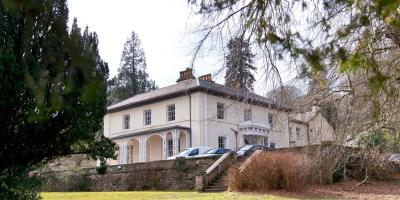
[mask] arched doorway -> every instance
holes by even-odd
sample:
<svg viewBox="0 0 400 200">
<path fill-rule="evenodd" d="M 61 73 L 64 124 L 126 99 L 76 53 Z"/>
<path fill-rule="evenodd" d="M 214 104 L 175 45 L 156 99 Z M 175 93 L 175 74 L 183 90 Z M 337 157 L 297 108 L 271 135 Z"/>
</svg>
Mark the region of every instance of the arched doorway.
<svg viewBox="0 0 400 200">
<path fill-rule="evenodd" d="M 147 139 L 146 146 L 146 161 L 149 161 L 162 160 L 162 137 L 159 135 L 152 135 Z"/>
<path fill-rule="evenodd" d="M 139 162 L 139 141 L 137 139 L 133 138 L 134 139 L 129 140 L 128 144 L 127 163 L 135 163 Z"/>
<path fill-rule="evenodd" d="M 184 149 L 188 148 L 187 143 L 188 136 L 187 136 L 186 132 L 182 131 L 180 131 L 179 134 L 179 152 L 183 151 Z"/>
</svg>

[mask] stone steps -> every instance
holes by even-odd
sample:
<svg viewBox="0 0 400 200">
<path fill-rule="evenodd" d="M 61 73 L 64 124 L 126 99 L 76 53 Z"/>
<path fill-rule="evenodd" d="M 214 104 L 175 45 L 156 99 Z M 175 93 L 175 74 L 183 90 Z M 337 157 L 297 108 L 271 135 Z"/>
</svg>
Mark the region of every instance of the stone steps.
<svg viewBox="0 0 400 200">
<path fill-rule="evenodd" d="M 227 178 L 225 174 L 222 174 L 221 176 L 217 178 L 207 186 L 207 188 L 203 191 L 208 192 L 221 192 L 226 191 L 228 187 L 227 184 Z"/>
</svg>

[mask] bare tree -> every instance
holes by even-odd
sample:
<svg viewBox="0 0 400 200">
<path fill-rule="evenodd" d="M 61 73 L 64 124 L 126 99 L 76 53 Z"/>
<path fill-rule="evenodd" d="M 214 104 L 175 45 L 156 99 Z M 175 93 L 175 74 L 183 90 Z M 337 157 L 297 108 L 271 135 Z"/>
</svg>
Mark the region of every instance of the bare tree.
<svg viewBox="0 0 400 200">
<path fill-rule="evenodd" d="M 400 80 L 400 22 L 400 1 L 392 0 L 386 1 L 366 0 L 362 1 L 322 0 L 288 0 L 280 1 L 258 0 L 189 0 L 195 13 L 199 14 L 203 18 L 196 33 L 202 36 L 195 48 L 193 60 L 207 44 L 226 43 L 228 38 L 241 36 L 257 49 L 256 54 L 263 58 L 267 81 L 278 80 L 278 86 L 283 87 L 281 75 L 282 71 L 278 64 L 281 60 L 291 65 L 291 70 L 298 78 L 307 77 L 312 81 L 308 101 L 312 101 L 314 95 L 323 96 L 323 101 L 329 102 L 337 114 L 331 123 L 334 123 L 338 143 L 342 144 L 357 137 L 360 133 L 385 129 L 398 138 L 400 130 L 399 126 L 400 116 L 399 112 Z"/>
</svg>

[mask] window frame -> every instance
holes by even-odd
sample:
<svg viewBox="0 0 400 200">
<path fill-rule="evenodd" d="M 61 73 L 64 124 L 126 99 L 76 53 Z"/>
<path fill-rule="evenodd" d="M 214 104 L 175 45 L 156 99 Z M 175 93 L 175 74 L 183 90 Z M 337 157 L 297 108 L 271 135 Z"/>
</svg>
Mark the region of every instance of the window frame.
<svg viewBox="0 0 400 200">
<path fill-rule="evenodd" d="M 302 140 L 301 133 L 301 128 L 297 127 L 296 128 L 296 139 L 298 140 Z"/>
<path fill-rule="evenodd" d="M 152 113 L 151 115 L 151 109 L 148 109 L 143 111 L 144 121 L 144 125 L 147 126 L 151 125 L 151 120 L 152 122 L 151 117 Z"/>
<path fill-rule="evenodd" d="M 167 115 L 166 117 L 168 122 L 175 121 L 176 119 L 176 108 L 175 104 L 170 104 L 166 106 L 166 115 Z M 173 110 L 169 108 L 172 108 L 173 106 Z"/>
<path fill-rule="evenodd" d="M 273 113 L 268 113 L 267 116 L 268 123 L 272 128 L 274 119 L 273 117 Z"/>
<path fill-rule="evenodd" d="M 167 151 L 168 157 L 173 156 L 173 139 L 167 139 Z"/>
<path fill-rule="evenodd" d="M 130 129 L 130 114 L 125 114 L 123 115 L 122 126 L 123 130 L 127 130 Z"/>
<path fill-rule="evenodd" d="M 225 103 L 219 102 L 217 102 L 217 119 L 222 120 L 226 119 L 225 118 Z"/>
<path fill-rule="evenodd" d="M 245 108 L 244 111 L 244 121 L 252 121 L 252 109 L 250 108 Z"/>
<path fill-rule="evenodd" d="M 226 149 L 228 145 L 228 138 L 227 136 L 219 135 L 217 138 L 217 143 L 218 141 L 217 145 L 218 143 L 218 148 L 225 148 Z M 222 138 L 222 143 L 220 143 L 220 138 L 221 140 Z M 223 144 L 223 147 L 221 147 L 221 145 L 219 144 Z"/>
</svg>

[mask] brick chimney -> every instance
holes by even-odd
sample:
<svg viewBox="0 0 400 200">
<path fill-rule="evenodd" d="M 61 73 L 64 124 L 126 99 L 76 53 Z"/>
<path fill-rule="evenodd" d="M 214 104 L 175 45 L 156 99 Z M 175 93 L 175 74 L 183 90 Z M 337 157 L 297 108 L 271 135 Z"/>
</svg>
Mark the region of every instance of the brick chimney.
<svg viewBox="0 0 400 200">
<path fill-rule="evenodd" d="M 206 74 L 201 76 L 198 78 L 198 79 L 206 81 L 212 81 L 213 83 L 211 74 Z"/>
<path fill-rule="evenodd" d="M 178 80 L 175 82 L 179 82 L 191 79 L 192 79 L 196 78 L 193 76 L 192 69 L 190 68 L 186 68 L 185 70 L 180 72 L 180 76 Z"/>
</svg>

